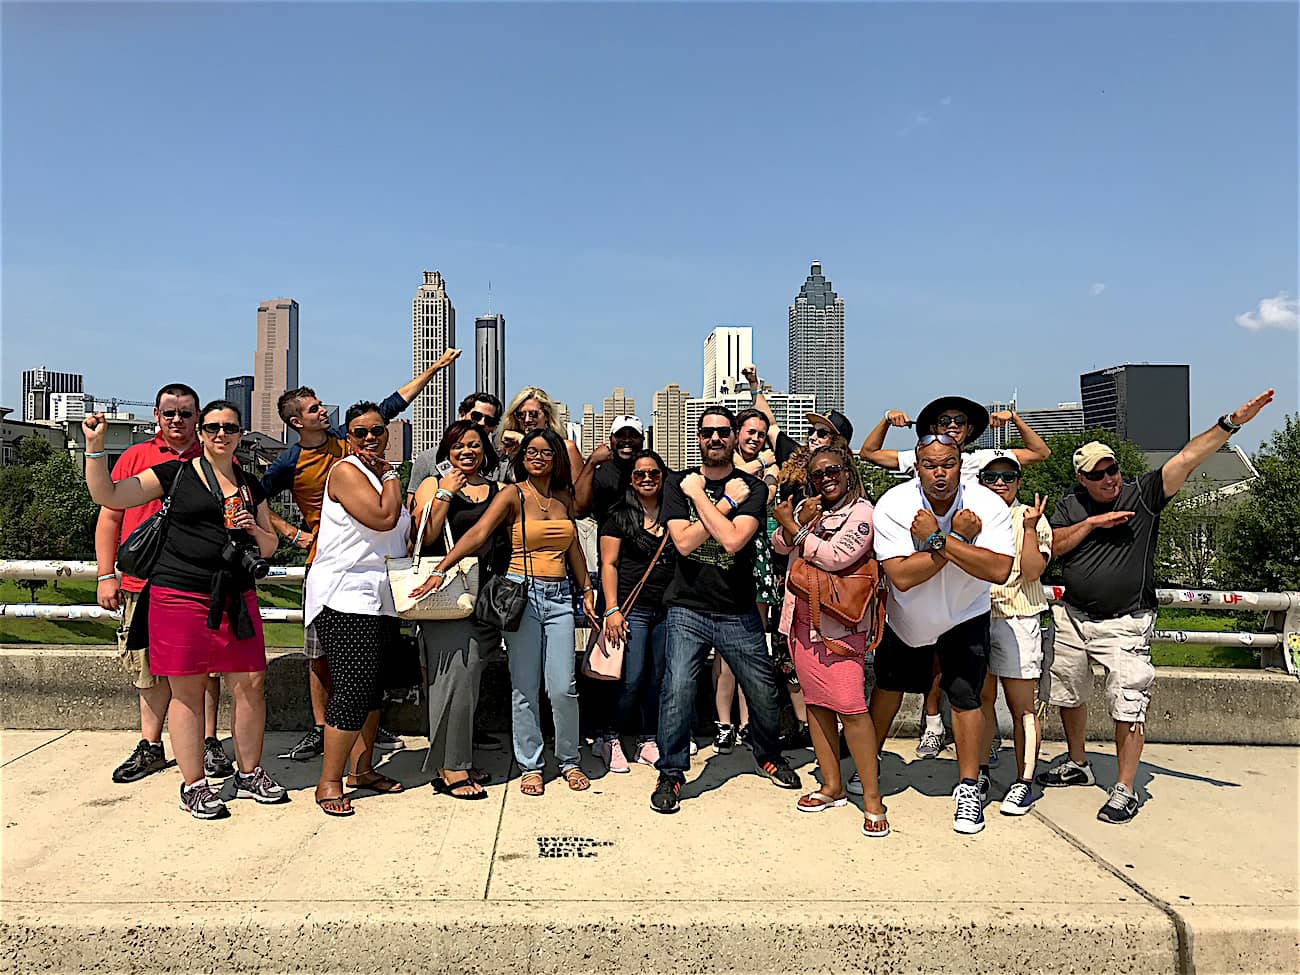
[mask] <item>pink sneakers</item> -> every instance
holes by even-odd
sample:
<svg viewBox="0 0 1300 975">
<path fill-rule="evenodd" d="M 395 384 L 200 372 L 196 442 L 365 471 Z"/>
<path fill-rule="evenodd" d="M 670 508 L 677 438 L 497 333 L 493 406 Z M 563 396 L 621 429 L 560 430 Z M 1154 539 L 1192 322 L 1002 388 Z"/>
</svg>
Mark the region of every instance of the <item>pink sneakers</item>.
<svg viewBox="0 0 1300 975">
<path fill-rule="evenodd" d="M 620 739 L 615 737 L 601 739 L 593 744 L 593 750 L 598 758 L 605 764 L 611 773 L 626 773 L 630 771 L 630 767 L 622 747 Z"/>
<path fill-rule="evenodd" d="M 656 741 L 652 741 L 643 742 L 638 748 L 636 758 L 636 762 L 654 767 L 661 756 Z"/>
</svg>

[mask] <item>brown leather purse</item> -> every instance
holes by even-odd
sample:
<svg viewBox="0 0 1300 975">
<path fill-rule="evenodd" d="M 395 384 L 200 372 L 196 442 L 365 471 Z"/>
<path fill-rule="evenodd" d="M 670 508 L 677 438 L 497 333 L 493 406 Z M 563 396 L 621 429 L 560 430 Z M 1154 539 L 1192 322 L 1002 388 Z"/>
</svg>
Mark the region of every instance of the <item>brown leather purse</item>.
<svg viewBox="0 0 1300 975">
<path fill-rule="evenodd" d="M 882 584 L 880 568 L 876 558 L 866 556 L 853 565 L 837 573 L 818 568 L 800 556 L 794 556 L 787 581 L 788 588 L 798 597 L 809 602 L 812 628 L 819 631 L 823 612 L 847 627 L 857 628 L 868 619 L 871 625 L 867 631 L 867 652 L 873 651 L 878 645 L 883 635 L 886 605 L 886 589 Z M 841 656 L 863 656 L 860 652 L 842 641 L 823 637 L 823 641 L 829 650 Z"/>
</svg>

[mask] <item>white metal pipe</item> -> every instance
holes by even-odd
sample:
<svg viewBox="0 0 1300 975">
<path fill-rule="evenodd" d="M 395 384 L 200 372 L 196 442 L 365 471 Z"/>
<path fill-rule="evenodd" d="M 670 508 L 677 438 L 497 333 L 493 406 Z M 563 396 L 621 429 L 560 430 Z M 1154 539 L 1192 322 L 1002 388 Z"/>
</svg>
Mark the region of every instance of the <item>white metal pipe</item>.
<svg viewBox="0 0 1300 975">
<path fill-rule="evenodd" d="M 106 610 L 97 605 L 0 604 L 0 618 L 72 621 L 117 621 L 120 617 L 120 612 Z M 303 613 L 302 609 L 260 606 L 260 617 L 265 622 L 302 623 Z"/>
</svg>

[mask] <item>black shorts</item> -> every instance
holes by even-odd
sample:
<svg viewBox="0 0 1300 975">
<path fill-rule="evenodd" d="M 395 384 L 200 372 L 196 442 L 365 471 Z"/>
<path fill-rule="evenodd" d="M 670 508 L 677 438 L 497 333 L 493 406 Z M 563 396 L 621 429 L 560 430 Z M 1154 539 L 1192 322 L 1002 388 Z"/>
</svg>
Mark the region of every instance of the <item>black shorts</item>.
<svg viewBox="0 0 1300 975">
<path fill-rule="evenodd" d="M 990 614 L 986 613 L 955 626 L 940 636 L 935 644 L 924 647 L 912 647 L 904 643 L 887 623 L 875 656 L 876 686 L 883 690 L 927 694 L 931 686 L 936 655 L 938 660 L 941 689 L 948 695 L 951 706 L 959 710 L 974 710 L 980 708 L 982 687 L 988 670 Z"/>
</svg>

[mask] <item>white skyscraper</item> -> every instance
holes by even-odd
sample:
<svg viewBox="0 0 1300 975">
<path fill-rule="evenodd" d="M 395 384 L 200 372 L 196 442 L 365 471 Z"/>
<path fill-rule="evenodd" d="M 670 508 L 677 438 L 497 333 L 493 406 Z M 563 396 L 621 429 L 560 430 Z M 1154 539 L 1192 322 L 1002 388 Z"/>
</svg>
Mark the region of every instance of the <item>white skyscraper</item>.
<svg viewBox="0 0 1300 975">
<path fill-rule="evenodd" d="M 753 362 L 753 329 L 749 326 L 717 326 L 707 337 L 704 343 L 704 384 L 701 397 L 708 399 L 732 393 L 741 381 L 741 370 Z"/>
<path fill-rule="evenodd" d="M 412 302 L 412 323 L 413 375 L 429 369 L 447 349 L 455 346 L 455 310 L 447 294 L 445 283 L 439 271 L 424 271 L 422 283 Z M 413 454 L 436 447 L 445 429 L 455 417 L 456 402 L 455 367 L 450 367 L 439 372 L 413 403 L 413 429 L 412 448 Z"/>
<path fill-rule="evenodd" d="M 789 306 L 789 390 L 791 394 L 814 395 L 818 412 L 844 409 L 844 302 L 832 289 L 831 282 L 824 277 L 820 262 L 813 262 L 810 272 L 793 304 Z"/>
</svg>

